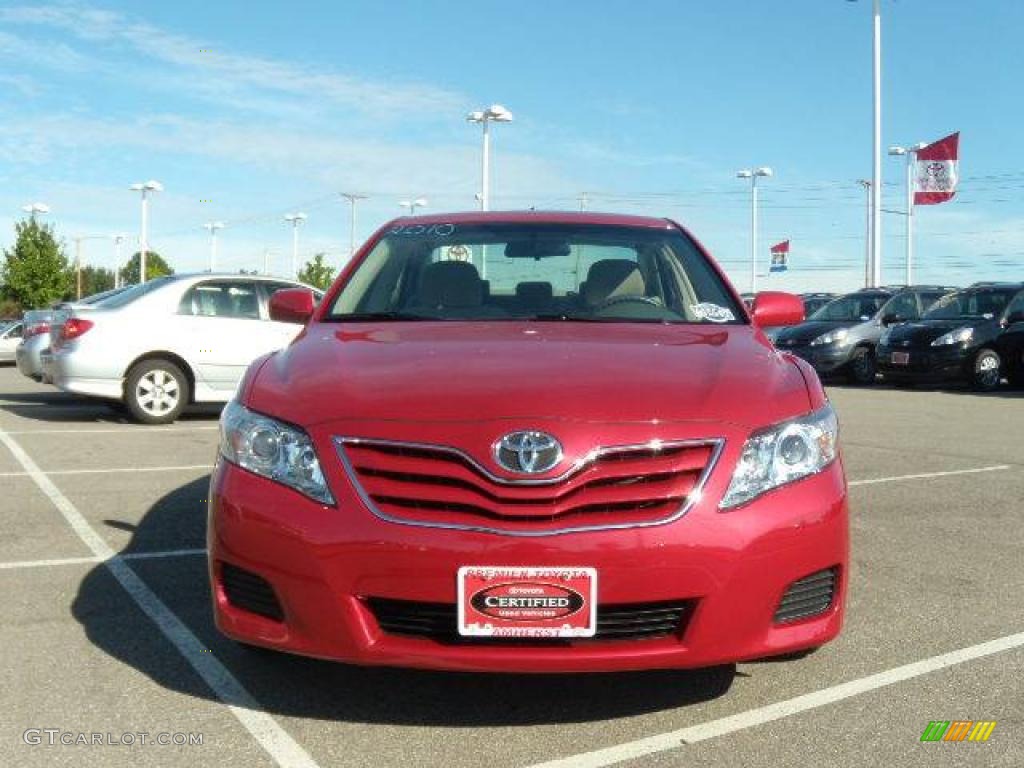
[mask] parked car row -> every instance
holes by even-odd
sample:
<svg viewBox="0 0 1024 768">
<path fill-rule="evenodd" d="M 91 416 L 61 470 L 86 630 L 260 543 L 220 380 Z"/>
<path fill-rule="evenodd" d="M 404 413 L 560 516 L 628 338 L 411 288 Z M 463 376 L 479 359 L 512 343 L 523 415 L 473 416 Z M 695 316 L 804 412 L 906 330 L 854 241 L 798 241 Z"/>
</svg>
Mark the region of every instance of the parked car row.
<svg viewBox="0 0 1024 768">
<path fill-rule="evenodd" d="M 23 338 L 15 351 L 20 372 L 34 379 L 50 383 L 65 391 L 122 403 L 138 421 L 153 424 L 170 423 L 191 403 L 228 402 L 250 362 L 260 356 L 287 345 L 299 330 L 294 324 L 271 321 L 268 309 L 269 298 L 276 290 L 306 286 L 291 280 L 249 275 L 200 273 L 168 276 L 61 305 L 53 309 L 25 312 Z"/>
<path fill-rule="evenodd" d="M 977 283 L 965 289 L 931 285 L 892 287 L 861 290 L 833 299 L 808 316 L 806 322 L 773 333 L 777 347 L 808 361 L 821 376 L 842 376 L 854 384 L 870 385 L 880 376 L 899 385 L 965 382 L 981 392 L 996 389 L 1004 377 L 1017 386 L 1024 381 L 1024 283 Z"/>
</svg>

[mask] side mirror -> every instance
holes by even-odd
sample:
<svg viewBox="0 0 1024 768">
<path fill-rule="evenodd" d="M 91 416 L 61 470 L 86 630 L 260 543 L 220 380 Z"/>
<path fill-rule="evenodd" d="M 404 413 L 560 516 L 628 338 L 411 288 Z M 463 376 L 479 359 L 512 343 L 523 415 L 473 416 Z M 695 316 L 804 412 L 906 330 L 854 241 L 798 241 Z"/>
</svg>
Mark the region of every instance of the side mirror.
<svg viewBox="0 0 1024 768">
<path fill-rule="evenodd" d="M 881 319 L 882 325 L 887 326 L 898 323 L 905 322 L 905 318 L 895 313 L 886 313 Z"/>
<path fill-rule="evenodd" d="M 1010 313 L 1005 320 L 1005 325 L 1009 326 L 1016 323 L 1024 322 L 1024 310 L 1019 310 Z"/>
<path fill-rule="evenodd" d="M 290 288 L 276 291 L 270 298 L 269 309 L 270 316 L 273 321 L 289 323 L 305 324 L 312 315 L 315 307 L 315 298 L 311 290 L 303 288 Z"/>
<path fill-rule="evenodd" d="M 762 328 L 767 327 L 793 325 L 803 322 L 805 318 L 805 311 L 802 301 L 795 295 L 783 292 L 771 291 L 765 291 L 757 294 L 754 299 L 752 307 L 752 315 L 754 324 Z"/>
</svg>

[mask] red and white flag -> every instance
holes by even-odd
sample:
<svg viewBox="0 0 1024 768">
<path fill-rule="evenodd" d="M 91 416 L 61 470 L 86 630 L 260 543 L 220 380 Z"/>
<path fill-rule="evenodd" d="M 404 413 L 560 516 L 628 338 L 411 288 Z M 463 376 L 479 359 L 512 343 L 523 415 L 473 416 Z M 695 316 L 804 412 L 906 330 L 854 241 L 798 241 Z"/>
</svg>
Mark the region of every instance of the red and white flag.
<svg viewBox="0 0 1024 768">
<path fill-rule="evenodd" d="M 916 172 L 914 201 L 915 205 L 931 205 L 946 202 L 953 198 L 958 180 L 958 153 L 959 131 L 924 147 L 916 151 Z"/>
<path fill-rule="evenodd" d="M 788 259 L 790 248 L 790 241 L 786 240 L 770 247 L 771 256 L 769 272 L 782 272 L 788 270 Z"/>
</svg>

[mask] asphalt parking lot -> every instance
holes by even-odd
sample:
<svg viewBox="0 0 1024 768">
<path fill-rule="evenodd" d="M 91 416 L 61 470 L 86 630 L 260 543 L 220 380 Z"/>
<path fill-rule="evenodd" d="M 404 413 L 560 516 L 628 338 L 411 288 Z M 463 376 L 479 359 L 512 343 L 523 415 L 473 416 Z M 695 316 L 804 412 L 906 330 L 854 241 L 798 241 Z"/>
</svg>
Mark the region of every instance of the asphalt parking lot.
<svg viewBox="0 0 1024 768">
<path fill-rule="evenodd" d="M 1024 391 L 994 394 L 831 387 L 830 393 L 839 413 L 851 492 L 853 573 L 847 624 L 841 639 L 802 660 L 763 662 L 710 670 L 586 676 L 513 677 L 366 669 L 243 649 L 217 635 L 208 608 L 204 552 L 206 479 L 216 451 L 216 411 L 188 415 L 171 428 L 134 426 L 106 406 L 74 399 L 0 367 L 0 581 L 5 609 L 0 625 L 3 679 L 0 765 L 474 766 L 723 765 L 1024 765 L 1024 522 Z M 26 744 L 27 729 L 103 735 L 202 733 L 202 745 L 76 744 Z M 931 720 L 997 721 L 986 743 L 921 743 L 921 733 Z"/>
</svg>

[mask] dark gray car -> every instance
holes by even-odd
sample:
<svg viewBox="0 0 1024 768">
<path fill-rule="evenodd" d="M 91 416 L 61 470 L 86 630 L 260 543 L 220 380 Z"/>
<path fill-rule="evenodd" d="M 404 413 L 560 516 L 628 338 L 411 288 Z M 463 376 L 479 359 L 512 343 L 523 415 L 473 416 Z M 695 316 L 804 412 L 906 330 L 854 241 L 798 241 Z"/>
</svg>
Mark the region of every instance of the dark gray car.
<svg viewBox="0 0 1024 768">
<path fill-rule="evenodd" d="M 845 295 L 831 301 L 809 317 L 804 323 L 784 329 L 779 334 L 775 344 L 779 349 L 792 353 L 809 362 L 821 376 L 843 375 L 852 383 L 864 385 L 874 383 L 876 376 L 876 360 L 875 349 L 884 330 L 894 324 L 916 320 L 936 300 L 954 289 L 941 286 L 913 286 L 907 287 L 866 289 Z"/>
</svg>

